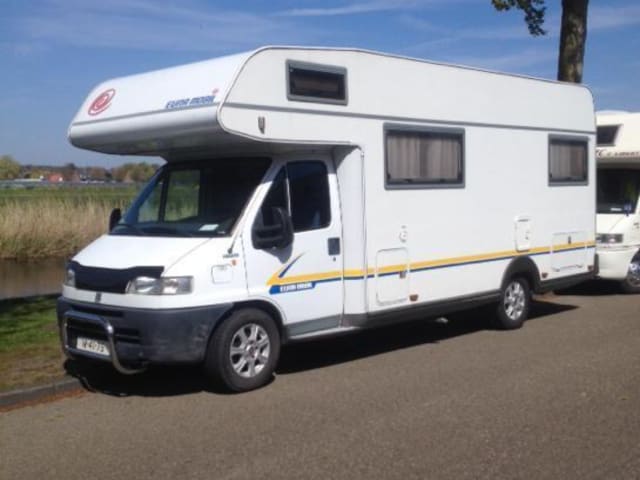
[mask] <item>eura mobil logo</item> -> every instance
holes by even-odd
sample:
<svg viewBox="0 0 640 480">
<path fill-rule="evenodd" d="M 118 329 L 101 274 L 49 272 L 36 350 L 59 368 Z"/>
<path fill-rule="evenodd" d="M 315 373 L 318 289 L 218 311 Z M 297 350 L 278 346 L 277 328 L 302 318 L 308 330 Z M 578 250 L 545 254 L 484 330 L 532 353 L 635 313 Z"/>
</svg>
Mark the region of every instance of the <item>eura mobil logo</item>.
<svg viewBox="0 0 640 480">
<path fill-rule="evenodd" d="M 92 116 L 98 115 L 106 110 L 111 105 L 111 101 L 116 93 L 115 89 L 108 89 L 97 96 L 90 106 L 88 110 L 88 114 Z"/>
</svg>

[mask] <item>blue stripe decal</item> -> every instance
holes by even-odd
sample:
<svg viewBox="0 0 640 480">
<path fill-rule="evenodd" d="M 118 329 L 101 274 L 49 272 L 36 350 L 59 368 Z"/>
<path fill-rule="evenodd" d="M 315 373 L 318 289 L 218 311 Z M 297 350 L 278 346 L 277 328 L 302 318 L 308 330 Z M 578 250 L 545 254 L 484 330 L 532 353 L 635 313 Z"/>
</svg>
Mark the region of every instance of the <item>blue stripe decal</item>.
<svg viewBox="0 0 640 480">
<path fill-rule="evenodd" d="M 278 276 L 279 278 L 283 278 L 284 276 L 291 268 L 304 254 L 303 252 L 302 254 L 298 255 L 299 256 L 292 261 L 291 261 L 288 266 L 286 266 L 283 270 Z"/>
</svg>

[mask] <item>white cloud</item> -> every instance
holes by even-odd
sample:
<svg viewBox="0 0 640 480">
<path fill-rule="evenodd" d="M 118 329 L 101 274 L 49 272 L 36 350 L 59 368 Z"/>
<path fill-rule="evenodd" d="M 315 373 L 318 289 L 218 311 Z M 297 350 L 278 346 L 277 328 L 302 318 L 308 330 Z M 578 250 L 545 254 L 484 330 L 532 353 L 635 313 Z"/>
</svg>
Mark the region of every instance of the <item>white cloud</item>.
<svg viewBox="0 0 640 480">
<path fill-rule="evenodd" d="M 307 16 L 329 16 L 346 15 L 385 11 L 394 10 L 407 7 L 407 3 L 412 4 L 416 2 L 401 2 L 379 1 L 368 2 L 351 4 L 338 7 L 310 8 L 299 8 L 282 11 L 277 15 L 294 17 Z"/>
<path fill-rule="evenodd" d="M 160 1 L 142 0 L 111 0 L 107 2 L 97 2 L 74 0 L 49 0 L 16 22 L 22 38 L 15 43 L 42 42 L 80 47 L 124 48 L 141 50 L 226 52 L 232 50 L 250 49 L 262 44 L 285 43 L 309 43 L 324 37 L 321 29 L 305 28 L 302 32 L 286 19 L 238 11 L 217 10 L 210 6 L 188 2 L 177 4 Z"/>
<path fill-rule="evenodd" d="M 334 16 L 349 15 L 378 12 L 406 10 L 432 6 L 450 6 L 457 3 L 470 3 L 478 0 L 374 0 L 348 4 L 338 6 L 311 8 L 296 8 L 283 11 L 277 13 L 278 16 L 301 17 Z"/>
</svg>

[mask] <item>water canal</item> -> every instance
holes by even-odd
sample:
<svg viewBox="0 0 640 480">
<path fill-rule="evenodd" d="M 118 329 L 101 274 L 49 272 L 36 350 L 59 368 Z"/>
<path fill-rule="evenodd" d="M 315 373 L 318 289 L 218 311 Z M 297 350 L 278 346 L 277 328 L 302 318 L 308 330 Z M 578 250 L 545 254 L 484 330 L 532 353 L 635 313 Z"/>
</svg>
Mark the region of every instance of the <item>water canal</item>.
<svg viewBox="0 0 640 480">
<path fill-rule="evenodd" d="M 0 260 L 0 300 L 4 299 L 57 293 L 61 292 L 61 287 L 66 259 L 47 259 L 29 262 L 9 260 Z"/>
</svg>

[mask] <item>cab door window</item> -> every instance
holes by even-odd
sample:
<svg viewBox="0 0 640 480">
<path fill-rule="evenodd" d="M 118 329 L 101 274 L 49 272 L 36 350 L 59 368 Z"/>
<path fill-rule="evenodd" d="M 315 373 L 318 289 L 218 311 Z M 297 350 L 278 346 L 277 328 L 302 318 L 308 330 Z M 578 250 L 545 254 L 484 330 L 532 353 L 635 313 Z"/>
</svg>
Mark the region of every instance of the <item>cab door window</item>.
<svg viewBox="0 0 640 480">
<path fill-rule="evenodd" d="M 274 179 L 261 207 L 256 223 L 259 227 L 268 227 L 277 225 L 279 221 L 273 212 L 277 208 L 281 208 L 288 212 L 291 217 L 294 233 L 307 231 L 328 227 L 331 221 L 329 190 L 327 171 L 325 163 L 317 161 L 302 161 L 300 162 L 291 162 L 281 169 Z"/>
<path fill-rule="evenodd" d="M 289 186 L 290 210 L 294 232 L 301 232 L 328 227 L 331 221 L 330 214 L 330 203 L 327 170 L 324 162 L 314 161 L 304 161 L 302 162 L 292 162 L 287 165 L 288 180 Z"/>
<path fill-rule="evenodd" d="M 287 181 L 285 168 L 281 168 L 272 183 L 269 191 L 263 202 L 256 222 L 259 227 L 271 227 L 276 226 L 279 222 L 275 213 L 275 209 L 280 208 L 288 212 L 290 211 L 289 206 Z"/>
</svg>

